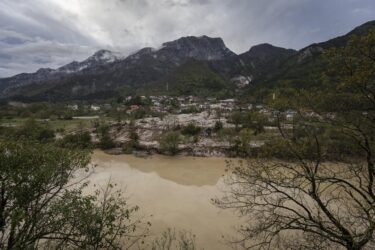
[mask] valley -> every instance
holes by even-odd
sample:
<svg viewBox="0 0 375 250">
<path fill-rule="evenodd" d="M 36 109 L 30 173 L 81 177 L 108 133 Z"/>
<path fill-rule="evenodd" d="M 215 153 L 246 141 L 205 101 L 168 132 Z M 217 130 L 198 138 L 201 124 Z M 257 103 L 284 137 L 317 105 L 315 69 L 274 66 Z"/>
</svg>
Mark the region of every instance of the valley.
<svg viewBox="0 0 375 250">
<path fill-rule="evenodd" d="M 22 73 L 0 79 L 0 249 L 144 249 L 148 250 L 301 249 L 332 249 L 367 250 L 375 247 L 375 20 L 358 26 L 347 33 L 324 42 L 314 43 L 297 50 L 261 43 L 242 53 L 236 53 L 229 49 L 222 38 L 204 35 L 179 37 L 163 43 L 157 48 L 145 47 L 148 43 L 144 41 L 130 53 L 101 49 L 85 59 L 52 68 L 42 68 L 32 73 Z M 0 45 L 19 43 L 22 36 L 0 30 Z M 3 53 L 0 47 L 0 58 L 11 59 L 9 49 Z M 1 40 L 3 34 L 16 36 Z M 189 0 L 179 5 L 189 6 Z M 43 60 L 35 58 L 39 65 Z"/>
</svg>

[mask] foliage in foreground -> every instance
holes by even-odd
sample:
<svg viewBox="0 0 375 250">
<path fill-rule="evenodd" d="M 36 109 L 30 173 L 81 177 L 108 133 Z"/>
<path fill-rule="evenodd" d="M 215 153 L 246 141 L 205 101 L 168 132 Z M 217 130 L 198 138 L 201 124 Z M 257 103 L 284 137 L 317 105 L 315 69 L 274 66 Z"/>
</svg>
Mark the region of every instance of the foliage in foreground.
<svg viewBox="0 0 375 250">
<path fill-rule="evenodd" d="M 82 190 L 88 184 L 79 179 L 78 171 L 89 170 L 88 165 L 91 158 L 86 152 L 56 148 L 48 144 L 44 145 L 18 142 L 13 144 L 0 141 L 0 249 L 120 249 L 128 247 L 136 242 L 141 238 L 141 234 L 137 233 L 139 221 L 132 221 L 132 215 L 139 208 L 128 206 L 126 200 L 121 197 L 120 193 L 113 193 L 111 185 L 99 190 L 93 195 L 83 195 Z"/>
<path fill-rule="evenodd" d="M 363 38 L 354 37 L 346 47 L 328 52 L 329 70 L 324 91 L 312 93 L 300 92 L 294 93 L 293 97 L 280 98 L 273 103 L 276 109 L 293 108 L 298 111 L 299 120 L 292 130 L 285 129 L 279 116 L 278 124 L 281 140 L 273 148 L 283 148 L 289 161 L 251 161 L 243 164 L 229 166 L 233 174 L 226 180 L 231 189 L 223 199 L 215 200 L 216 204 L 224 208 L 235 208 L 247 221 L 240 230 L 241 238 L 236 241 L 238 245 L 247 249 L 347 249 L 354 250 L 375 248 L 375 80 L 375 30 Z M 332 150 L 347 154 L 341 157 L 348 161 L 337 164 L 331 162 Z"/>
</svg>

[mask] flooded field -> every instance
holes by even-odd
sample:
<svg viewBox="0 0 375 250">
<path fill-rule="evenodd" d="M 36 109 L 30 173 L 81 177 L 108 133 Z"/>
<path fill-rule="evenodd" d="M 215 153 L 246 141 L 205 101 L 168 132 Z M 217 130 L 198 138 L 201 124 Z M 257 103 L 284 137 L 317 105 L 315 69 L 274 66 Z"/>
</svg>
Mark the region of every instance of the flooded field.
<svg viewBox="0 0 375 250">
<path fill-rule="evenodd" d="M 183 229 L 191 232 L 196 235 L 196 241 L 199 248 L 210 249 L 229 249 L 224 238 L 232 237 L 235 233 L 235 226 L 239 225 L 238 217 L 231 211 L 220 209 L 211 204 L 210 198 L 220 197 L 224 188 L 222 177 L 225 173 L 226 159 L 222 158 L 208 158 L 186 157 L 179 156 L 173 157 L 154 155 L 147 158 L 139 158 L 129 155 L 108 155 L 100 151 L 95 151 L 92 160 L 97 166 L 94 173 L 90 178 L 92 183 L 103 185 L 110 179 L 126 192 L 131 204 L 140 206 L 140 213 L 152 223 L 151 234 L 158 235 L 167 228 Z"/>
</svg>

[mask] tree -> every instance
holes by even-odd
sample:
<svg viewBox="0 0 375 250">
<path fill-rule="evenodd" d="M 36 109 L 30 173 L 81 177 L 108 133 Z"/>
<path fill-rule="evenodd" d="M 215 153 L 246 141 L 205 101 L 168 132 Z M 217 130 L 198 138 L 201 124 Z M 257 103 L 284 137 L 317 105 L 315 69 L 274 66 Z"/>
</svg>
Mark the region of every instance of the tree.
<svg viewBox="0 0 375 250">
<path fill-rule="evenodd" d="M 180 132 L 184 135 L 189 136 L 196 136 L 201 132 L 201 128 L 197 126 L 193 123 L 189 123 L 187 126 L 183 127 L 182 131 Z"/>
<path fill-rule="evenodd" d="M 255 135 L 262 133 L 265 131 L 264 127 L 267 121 L 267 117 L 264 115 L 260 113 L 256 112 L 250 112 L 245 114 L 242 120 L 242 124 L 244 128 L 248 128 L 253 130 Z"/>
<path fill-rule="evenodd" d="M 216 133 L 220 131 L 222 128 L 223 130 L 223 123 L 221 121 L 217 121 L 216 120 L 215 125 L 213 129 L 214 132 Z"/>
<path fill-rule="evenodd" d="M 160 148 L 163 152 L 169 153 L 173 155 L 175 155 L 178 151 L 178 147 L 181 141 L 181 135 L 179 132 L 175 131 L 170 131 L 172 132 L 167 132 L 162 135 L 159 140 Z"/>
<path fill-rule="evenodd" d="M 114 147 L 115 145 L 113 141 L 109 132 L 110 131 L 110 127 L 106 124 L 103 124 L 99 126 L 97 130 L 98 130 L 98 134 L 100 139 L 100 141 L 99 145 L 101 149 L 109 149 Z"/>
<path fill-rule="evenodd" d="M 39 124 L 33 119 L 28 119 L 16 132 L 16 138 L 26 139 L 29 140 L 41 142 L 49 142 L 55 139 L 55 135 L 54 131 L 46 126 L 43 126 Z"/>
<path fill-rule="evenodd" d="M 112 188 L 111 184 L 92 195 L 83 195 L 82 192 L 87 183 L 74 177 L 79 169 L 88 169 L 90 157 L 86 152 L 57 148 L 47 144 L 33 144 L 21 142 L 9 143 L 0 141 L 0 249 L 119 249 L 127 247 L 140 239 L 137 230 L 138 221 L 133 221 L 131 217 L 138 208 L 129 206 L 119 193 L 110 192 Z"/>
<path fill-rule="evenodd" d="M 243 119 L 243 116 L 241 112 L 233 112 L 235 113 L 231 114 L 230 118 L 230 122 L 234 124 L 235 126 L 236 131 L 239 131 L 239 126 L 240 126 Z"/>
<path fill-rule="evenodd" d="M 129 154 L 130 154 L 134 151 L 133 150 L 138 148 L 139 146 L 139 136 L 136 131 L 135 127 L 131 125 L 130 127 L 129 136 L 129 140 L 124 144 L 122 148 L 124 153 Z"/>
<path fill-rule="evenodd" d="M 230 185 L 230 192 L 222 199 L 214 201 L 222 208 L 237 208 L 241 215 L 246 217 L 248 222 L 240 231 L 243 237 L 237 242 L 246 248 L 271 249 L 276 248 L 301 249 L 373 249 L 375 245 L 374 239 L 375 221 L 375 187 L 374 183 L 375 173 L 374 164 L 375 144 L 375 51 L 375 31 L 363 37 L 354 37 L 345 47 L 329 51 L 326 56 L 330 71 L 324 75 L 327 85 L 313 93 L 304 92 L 294 93 L 295 98 L 282 99 L 280 106 L 295 108 L 299 112 L 298 129 L 285 129 L 279 115 L 278 123 L 280 134 L 280 141 L 289 156 L 289 162 L 259 160 L 230 167 L 233 174 L 227 180 Z M 341 162 L 336 164 L 329 162 L 331 155 L 331 146 L 346 143 L 355 148 L 356 155 L 351 154 L 340 158 Z"/>
<path fill-rule="evenodd" d="M 78 132 L 74 134 L 69 134 L 65 136 L 61 140 L 57 141 L 57 144 L 62 147 L 67 148 L 87 149 L 91 148 L 92 147 L 91 138 L 90 132 L 86 131 L 85 132 L 81 131 Z"/>
<path fill-rule="evenodd" d="M 250 143 L 253 136 L 253 131 L 249 129 L 246 128 L 241 130 L 236 138 L 234 139 L 232 149 L 235 152 L 236 156 L 242 156 L 242 157 L 251 155 L 250 154 Z"/>
</svg>

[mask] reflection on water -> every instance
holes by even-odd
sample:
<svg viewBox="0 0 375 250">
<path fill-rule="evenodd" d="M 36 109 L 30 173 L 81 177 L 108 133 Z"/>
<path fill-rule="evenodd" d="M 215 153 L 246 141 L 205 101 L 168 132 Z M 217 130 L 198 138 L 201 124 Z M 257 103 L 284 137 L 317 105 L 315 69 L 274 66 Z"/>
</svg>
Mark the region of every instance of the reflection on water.
<svg viewBox="0 0 375 250">
<path fill-rule="evenodd" d="M 230 249 L 224 243 L 222 236 L 228 237 L 234 234 L 234 227 L 238 225 L 238 218 L 230 210 L 222 210 L 211 204 L 210 199 L 222 195 L 221 191 L 224 187 L 222 177 L 225 172 L 226 160 L 222 158 L 170 157 L 158 155 L 151 156 L 146 159 L 128 155 L 108 155 L 100 151 L 95 151 L 92 161 L 98 165 L 90 179 L 92 183 L 103 185 L 110 180 L 126 191 L 126 195 L 130 197 L 130 202 L 140 206 L 142 212 L 152 223 L 151 233 L 157 235 L 169 227 L 179 229 L 191 230 L 196 235 L 198 246 L 207 249 Z"/>
<path fill-rule="evenodd" d="M 130 155 L 119 155 L 115 156 L 106 154 L 100 151 L 96 151 L 94 155 L 94 160 L 103 164 L 114 163 L 124 163 L 130 166 L 131 168 L 139 170 L 146 173 L 155 172 L 163 179 L 170 180 L 178 184 L 187 185 L 203 186 L 208 185 L 212 186 L 216 184 L 223 175 L 227 164 L 227 160 L 222 158 L 211 158 L 191 157 L 177 156 L 173 157 L 160 155 L 154 155 L 147 158 L 143 158 Z"/>
</svg>

